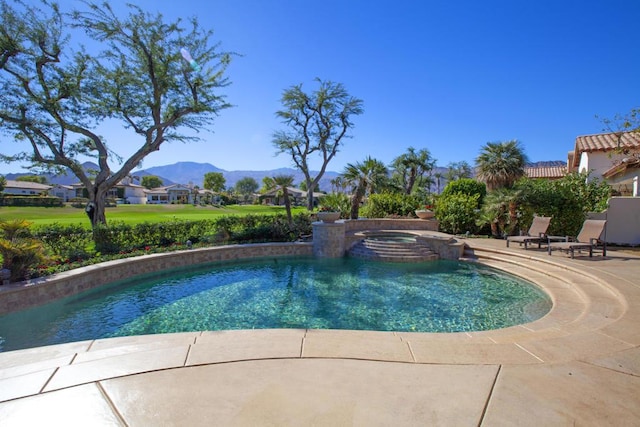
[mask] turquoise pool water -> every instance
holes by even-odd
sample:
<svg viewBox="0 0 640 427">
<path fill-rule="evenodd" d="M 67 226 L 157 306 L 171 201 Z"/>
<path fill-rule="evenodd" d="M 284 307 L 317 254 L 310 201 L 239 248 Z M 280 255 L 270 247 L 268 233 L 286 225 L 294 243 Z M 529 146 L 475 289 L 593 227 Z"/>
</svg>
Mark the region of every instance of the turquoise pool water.
<svg viewBox="0 0 640 427">
<path fill-rule="evenodd" d="M 413 264 L 373 262 L 355 259 L 278 258 L 210 265 L 191 271 L 173 271 L 116 283 L 32 309 L 0 316 L 0 351 L 5 351 L 82 340 L 133 335 L 208 330 L 280 328 L 311 328 L 435 332 L 477 331 L 500 328 L 533 321 L 545 315 L 551 309 L 551 299 L 536 286 L 510 275 L 478 264 L 446 261 Z"/>
</svg>

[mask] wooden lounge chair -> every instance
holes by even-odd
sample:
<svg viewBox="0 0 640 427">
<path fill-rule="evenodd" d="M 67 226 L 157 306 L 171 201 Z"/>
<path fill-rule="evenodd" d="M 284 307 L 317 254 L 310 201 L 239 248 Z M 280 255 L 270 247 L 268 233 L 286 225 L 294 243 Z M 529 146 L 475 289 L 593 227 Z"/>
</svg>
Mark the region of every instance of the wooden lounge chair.
<svg viewBox="0 0 640 427">
<path fill-rule="evenodd" d="M 571 258 L 574 258 L 574 250 L 588 250 L 591 258 L 593 255 L 593 249 L 601 242 L 603 246 L 603 256 L 606 256 L 606 241 L 600 240 L 605 230 L 606 224 L 606 220 L 586 220 L 584 223 L 580 232 L 575 240 L 570 242 L 568 237 L 566 242 L 548 242 L 548 254 L 551 255 L 552 250 L 559 250 L 567 252 L 571 254 Z"/>
<path fill-rule="evenodd" d="M 531 225 L 526 235 L 520 236 L 508 236 L 506 239 L 506 246 L 509 247 L 510 242 L 516 242 L 522 245 L 523 243 L 526 250 L 529 243 L 537 242 L 539 249 L 542 242 L 547 242 L 546 234 L 552 217 L 545 217 L 535 216 Z"/>
</svg>

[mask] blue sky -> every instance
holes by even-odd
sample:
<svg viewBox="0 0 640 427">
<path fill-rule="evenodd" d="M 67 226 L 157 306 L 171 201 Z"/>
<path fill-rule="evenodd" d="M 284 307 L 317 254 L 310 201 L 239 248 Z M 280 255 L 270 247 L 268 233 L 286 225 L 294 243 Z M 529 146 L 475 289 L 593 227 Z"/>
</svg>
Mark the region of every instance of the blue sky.
<svg viewBox="0 0 640 427">
<path fill-rule="evenodd" d="M 224 90 L 234 108 L 223 111 L 210 132 L 201 133 L 204 142 L 167 144 L 144 160 L 143 168 L 185 161 L 207 162 L 226 170 L 262 170 L 293 166 L 287 155 L 276 156 L 270 140 L 274 131 L 283 128 L 276 116 L 283 90 L 301 82 L 305 91 L 315 90 L 314 77 L 342 83 L 350 93 L 364 101 L 364 114 L 355 118 L 353 134 L 327 169 L 340 172 L 346 164 L 360 161 L 369 155 L 388 164 L 409 147 L 427 148 L 440 166 L 463 160 L 472 164 L 486 142 L 520 139 L 531 161 L 566 160 L 567 152 L 573 149 L 576 136 L 604 131 L 600 117 L 610 117 L 640 106 L 640 33 L 636 27 L 640 11 L 640 0 L 539 0 L 531 1 L 425 0 L 405 1 L 342 0 L 314 1 L 292 0 L 215 0 L 193 1 L 144 0 L 135 2 L 146 10 L 162 12 L 167 18 L 198 16 L 203 27 L 212 28 L 223 49 L 243 54 L 234 60 L 228 71 L 232 85 Z M 134 140 L 113 127 L 100 132 L 110 140 L 112 150 L 126 157 Z M 23 171 L 16 165 L 0 165 L 0 173 Z M 62 0 L 63 7 L 76 2 Z"/>
</svg>

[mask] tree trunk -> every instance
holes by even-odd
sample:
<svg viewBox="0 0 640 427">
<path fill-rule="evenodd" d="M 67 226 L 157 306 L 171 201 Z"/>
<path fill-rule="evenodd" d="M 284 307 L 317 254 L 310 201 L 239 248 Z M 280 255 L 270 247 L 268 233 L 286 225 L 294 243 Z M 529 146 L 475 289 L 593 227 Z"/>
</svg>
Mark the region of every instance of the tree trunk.
<svg viewBox="0 0 640 427">
<path fill-rule="evenodd" d="M 288 191 L 286 187 L 285 186 L 283 190 L 283 194 L 288 223 L 290 228 L 291 228 L 293 224 L 291 210 L 291 205 L 289 196 Z"/>
<path fill-rule="evenodd" d="M 361 202 L 364 197 L 365 191 L 365 189 L 358 187 L 353 197 L 352 202 L 350 217 L 352 219 L 358 219 L 359 213 L 359 207 Z"/>
<path fill-rule="evenodd" d="M 91 222 L 92 228 L 95 228 L 98 224 L 106 225 L 106 217 L 105 213 L 106 201 L 106 190 L 102 189 L 99 185 L 94 188 L 93 196 L 90 192 L 89 197 L 89 204 L 87 208 L 87 214 Z"/>
</svg>

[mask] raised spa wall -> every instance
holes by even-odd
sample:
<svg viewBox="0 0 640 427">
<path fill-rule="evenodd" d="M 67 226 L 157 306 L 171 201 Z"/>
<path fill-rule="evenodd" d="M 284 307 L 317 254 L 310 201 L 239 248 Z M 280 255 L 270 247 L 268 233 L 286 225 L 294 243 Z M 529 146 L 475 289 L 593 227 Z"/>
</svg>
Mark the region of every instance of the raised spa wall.
<svg viewBox="0 0 640 427">
<path fill-rule="evenodd" d="M 439 222 L 435 220 L 409 219 L 397 219 L 371 219 L 343 220 L 327 223 L 319 221 L 312 224 L 313 230 L 313 255 L 317 257 L 336 258 L 344 256 L 351 247 L 365 238 L 365 231 L 404 231 L 415 235 L 417 241 L 427 245 L 442 259 L 456 260 L 462 257 L 464 250 L 464 243 L 458 241 L 454 238 L 443 233 L 438 233 Z"/>
<path fill-rule="evenodd" d="M 402 219 L 359 219 L 327 223 L 317 222 L 313 223 L 313 242 L 298 242 L 251 244 L 219 246 L 145 255 L 137 257 L 104 262 L 29 281 L 0 286 L 0 315 L 41 305 L 53 300 L 66 297 L 107 284 L 141 275 L 202 264 L 243 259 L 293 256 L 342 257 L 351 246 L 364 238 L 362 231 L 395 230 L 409 230 L 426 243 L 444 259 L 458 259 L 464 250 L 463 245 L 444 235 L 430 235 L 429 232 L 437 230 L 438 221 Z"/>
</svg>

